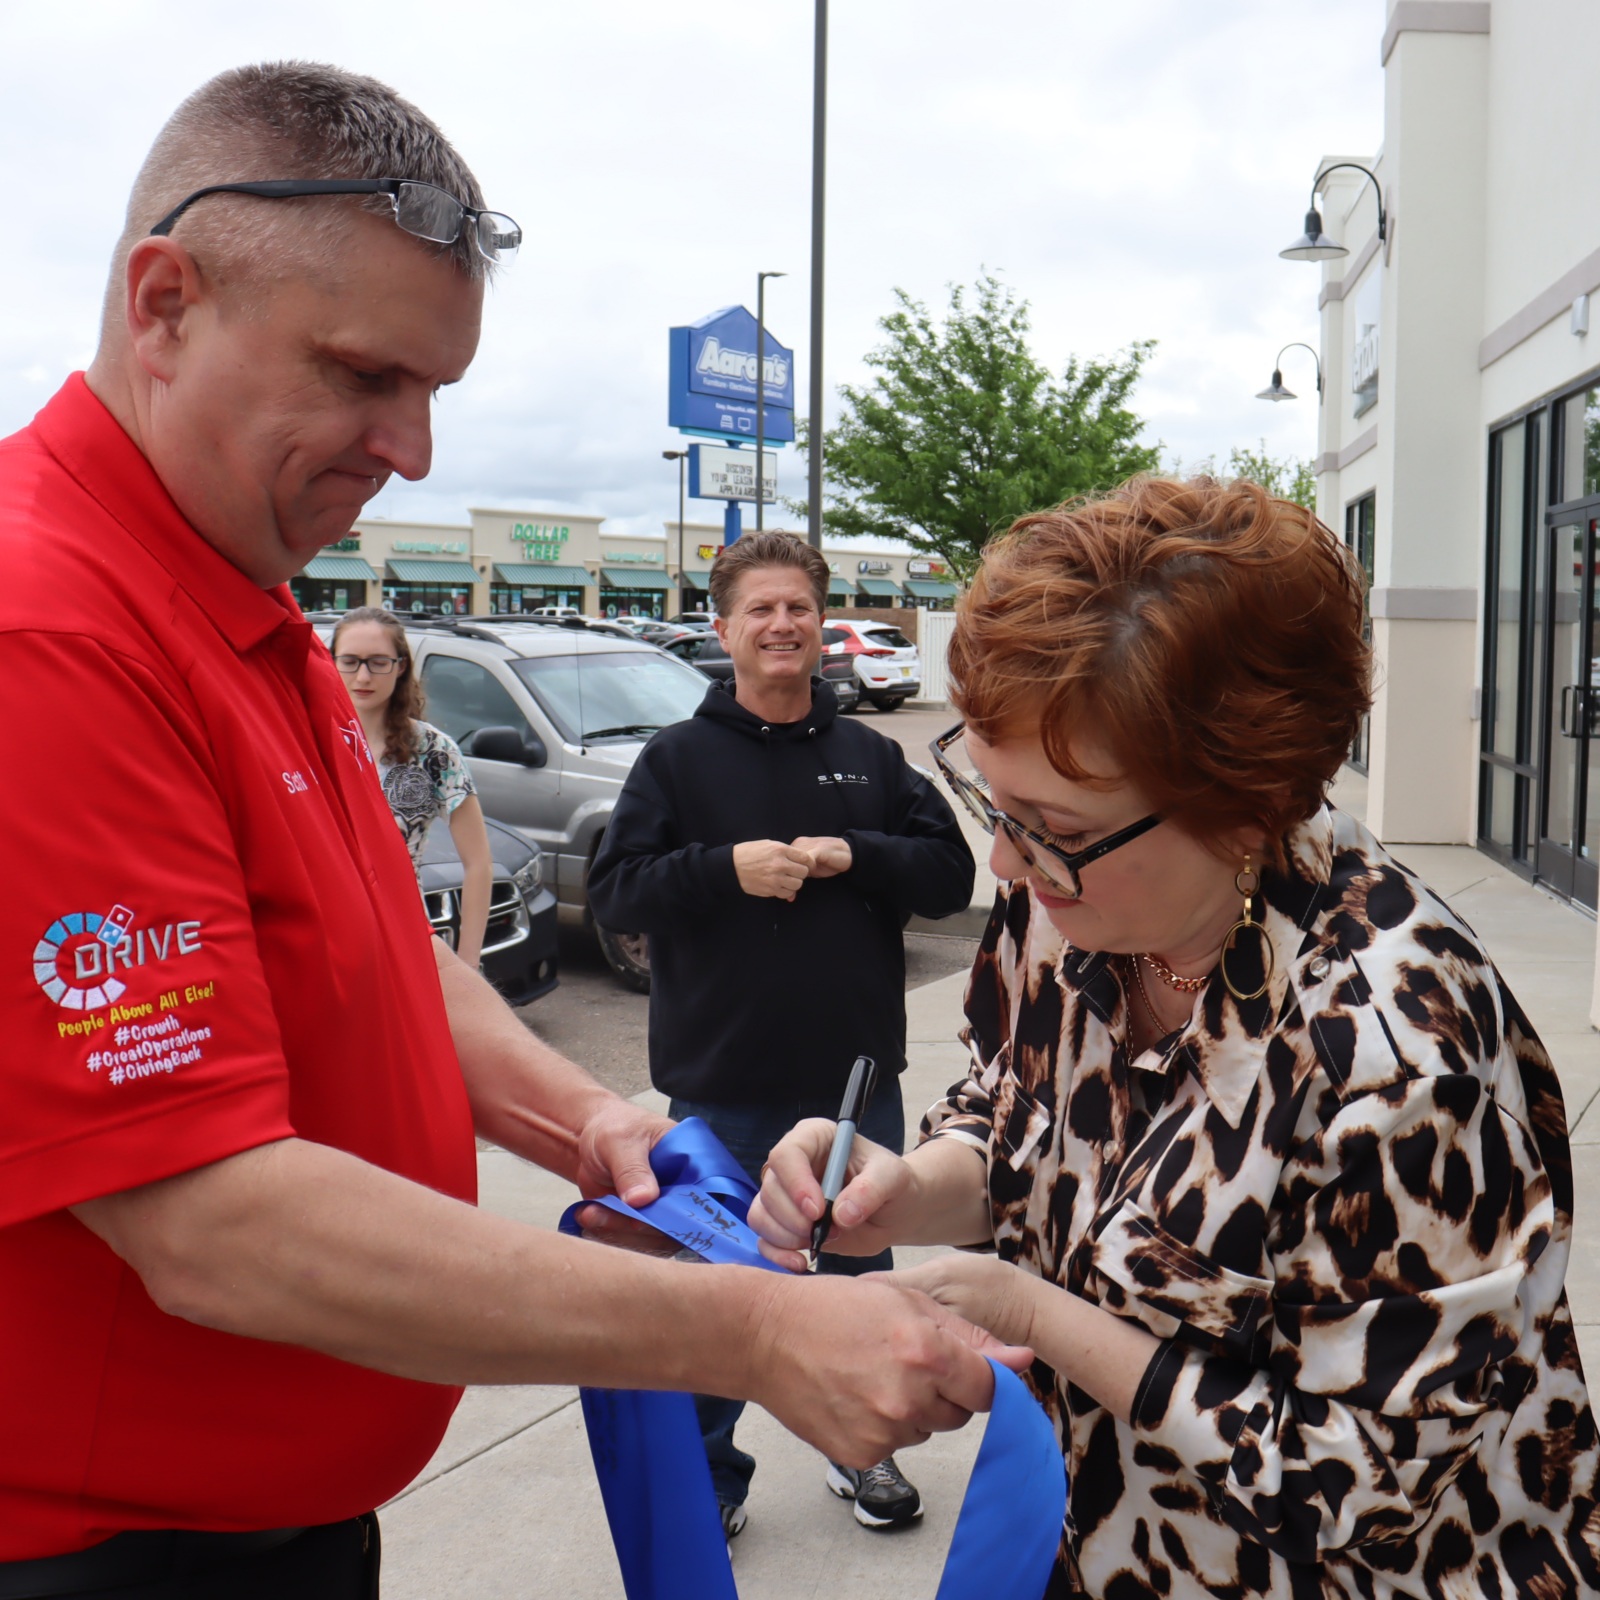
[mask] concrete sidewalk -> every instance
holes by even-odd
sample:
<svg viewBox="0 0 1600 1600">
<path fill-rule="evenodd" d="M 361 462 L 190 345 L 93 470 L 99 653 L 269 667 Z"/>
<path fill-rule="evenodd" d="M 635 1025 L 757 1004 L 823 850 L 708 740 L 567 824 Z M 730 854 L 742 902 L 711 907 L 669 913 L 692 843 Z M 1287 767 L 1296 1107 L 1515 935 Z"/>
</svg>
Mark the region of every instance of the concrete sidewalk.
<svg viewBox="0 0 1600 1600">
<path fill-rule="evenodd" d="M 469 1390 L 437 1457 L 413 1486 L 383 1511 L 385 1592 L 389 1600 L 522 1600 L 545 1595 L 572 1600 L 621 1600 L 622 1590 L 573 1390 L 548 1388 Z M 1568 1288 L 1590 1374 L 1600 1376 L 1600 1038 L 1587 1021 L 1595 925 L 1468 848 L 1401 846 L 1394 852 L 1450 901 L 1483 938 L 1556 1059 L 1565 1092 L 1575 1156 L 1577 1235 Z M 821 1458 L 752 1407 L 740 1429 L 740 1442 L 759 1458 L 746 1531 L 732 1545 L 737 1582 L 748 1600 L 800 1600 L 823 1593 L 869 1593 L 881 1600 L 922 1600 L 934 1593 L 982 1423 L 902 1455 L 902 1466 L 922 1490 L 927 1511 L 922 1522 L 903 1532 L 873 1535 L 855 1525 L 848 1506 L 825 1491 Z M 965 977 L 957 974 L 907 995 L 910 1067 L 903 1084 L 911 1118 L 963 1073 L 964 1054 L 956 1043 Z M 564 1184 L 502 1152 L 486 1151 L 478 1158 L 484 1206 L 550 1228 L 574 1194 Z M 905 1250 L 908 1263 L 933 1252 Z"/>
</svg>

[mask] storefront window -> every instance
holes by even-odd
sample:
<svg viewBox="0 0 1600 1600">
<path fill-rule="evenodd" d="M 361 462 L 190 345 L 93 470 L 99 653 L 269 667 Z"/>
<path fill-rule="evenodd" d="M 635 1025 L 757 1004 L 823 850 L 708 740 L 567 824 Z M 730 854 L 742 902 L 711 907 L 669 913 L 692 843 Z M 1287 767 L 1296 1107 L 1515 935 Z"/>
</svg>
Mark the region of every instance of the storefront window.
<svg viewBox="0 0 1600 1600">
<path fill-rule="evenodd" d="M 558 605 L 570 606 L 582 610 L 583 589 L 571 587 L 519 586 L 492 583 L 490 587 L 491 611 L 496 614 L 513 615 L 527 615 L 542 607 Z"/>
<path fill-rule="evenodd" d="M 1561 498 L 1562 503 L 1600 494 L 1600 388 L 1590 388 L 1571 396 L 1561 404 L 1562 430 Z"/>
<path fill-rule="evenodd" d="M 1545 413 L 1537 412 L 1492 434 L 1490 444 L 1490 500 L 1484 599 L 1484 653 L 1482 677 L 1482 768 L 1479 799 L 1479 842 L 1504 861 L 1530 863 L 1537 848 L 1534 802 L 1538 760 L 1539 668 L 1544 606 L 1539 557 L 1544 523 Z"/>
<path fill-rule="evenodd" d="M 363 587 L 346 582 L 309 579 L 298 576 L 290 580 L 291 593 L 302 611 L 330 611 L 343 612 L 366 603 Z"/>
<path fill-rule="evenodd" d="M 665 604 L 669 597 L 668 591 L 633 589 L 615 589 L 602 587 L 600 591 L 601 614 L 609 618 L 625 616 L 663 620 Z"/>
<path fill-rule="evenodd" d="M 1370 594 L 1375 575 L 1375 494 L 1368 494 L 1346 507 L 1345 539 L 1360 565 L 1364 576 L 1366 593 Z M 1350 765 L 1362 772 L 1367 772 L 1370 756 L 1370 717 L 1363 717 L 1359 732 L 1347 758 Z M 1363 638 L 1370 646 L 1372 632 L 1369 607 L 1364 601 L 1362 626 Z"/>
<path fill-rule="evenodd" d="M 384 585 L 383 604 L 398 615 L 433 616 L 467 615 L 471 608 L 471 591 L 469 587 L 396 583 Z"/>
</svg>

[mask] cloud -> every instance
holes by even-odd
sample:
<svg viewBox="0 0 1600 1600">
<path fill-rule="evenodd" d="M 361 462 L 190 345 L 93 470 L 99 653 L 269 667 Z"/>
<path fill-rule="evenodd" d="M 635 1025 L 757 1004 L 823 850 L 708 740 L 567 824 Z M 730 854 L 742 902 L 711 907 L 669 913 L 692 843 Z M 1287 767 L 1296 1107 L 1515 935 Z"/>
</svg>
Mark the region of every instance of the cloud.
<svg viewBox="0 0 1600 1600">
<path fill-rule="evenodd" d="M 469 503 L 596 511 L 640 527 L 676 518 L 676 471 L 659 454 L 679 441 L 666 425 L 667 327 L 753 295 L 757 269 L 787 270 L 767 291 L 770 326 L 799 353 L 799 395 L 807 388 L 812 7 L 797 0 L 725 11 L 651 0 L 418 3 L 327 0 L 242 10 L 160 0 L 81 3 L 71 8 L 9 8 L 0 45 L 0 136 L 9 152 L 14 233 L 0 268 L 0 290 L 15 313 L 0 324 L 0 433 L 26 422 L 61 374 L 89 358 L 108 258 L 134 171 L 165 115 L 208 74 L 241 61 L 283 56 L 330 59 L 388 80 L 437 119 L 477 168 L 491 203 L 519 217 L 528 238 L 521 257 L 492 294 L 476 367 L 440 404 L 434 474 L 425 485 L 391 484 L 379 501 L 387 515 L 459 521 Z M 1299 405 L 1255 402 L 1282 343 L 1317 339 L 1316 272 L 1275 256 L 1297 228 L 1317 158 L 1330 151 L 1371 151 L 1382 130 L 1379 0 L 1217 0 L 1200 7 L 1183 0 L 1013 0 L 1002 8 L 955 0 L 879 0 L 831 10 L 826 383 L 861 382 L 896 284 L 935 307 L 987 264 L 1032 304 L 1036 353 L 1053 368 L 1151 336 L 1160 344 L 1135 398 L 1150 436 L 1189 461 L 1263 438 L 1279 456 L 1315 452 L 1311 374 L 1285 369 Z M 804 473 L 792 450 L 780 457 L 784 492 L 799 493 Z M 690 517 L 715 518 L 716 505 L 690 503 Z"/>
</svg>

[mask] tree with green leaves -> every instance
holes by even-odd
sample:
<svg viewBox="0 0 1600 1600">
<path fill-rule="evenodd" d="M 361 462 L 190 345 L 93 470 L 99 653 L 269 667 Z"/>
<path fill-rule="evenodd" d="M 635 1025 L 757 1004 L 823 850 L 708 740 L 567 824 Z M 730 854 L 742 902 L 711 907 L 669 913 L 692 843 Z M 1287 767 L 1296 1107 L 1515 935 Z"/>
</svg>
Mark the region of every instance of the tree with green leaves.
<svg viewBox="0 0 1600 1600">
<path fill-rule="evenodd" d="M 1316 484 L 1312 461 L 1292 457 L 1281 460 L 1271 457 L 1262 438 L 1259 451 L 1236 446 L 1231 449 L 1225 470 L 1219 473 L 1212 456 L 1191 464 L 1175 459 L 1161 469 L 1169 476 L 1183 478 L 1199 475 L 1219 476 L 1225 479 L 1246 479 L 1258 484 L 1273 496 L 1291 501 L 1314 511 L 1316 506 Z"/>
<path fill-rule="evenodd" d="M 1069 360 L 1059 381 L 1035 359 L 1028 345 L 1029 307 L 989 273 L 980 275 L 970 300 L 963 286 L 951 286 L 949 312 L 938 326 L 925 306 L 896 288 L 897 310 L 880 320 L 887 341 L 865 358 L 877 375 L 867 387 L 841 386 L 845 415 L 824 437 L 828 535 L 889 537 L 944 559 L 964 581 L 970 576 L 987 541 L 1022 514 L 1105 488 L 1158 465 L 1158 449 L 1138 443 L 1143 422 L 1126 404 L 1154 342 L 1141 340 L 1110 359 Z"/>
</svg>

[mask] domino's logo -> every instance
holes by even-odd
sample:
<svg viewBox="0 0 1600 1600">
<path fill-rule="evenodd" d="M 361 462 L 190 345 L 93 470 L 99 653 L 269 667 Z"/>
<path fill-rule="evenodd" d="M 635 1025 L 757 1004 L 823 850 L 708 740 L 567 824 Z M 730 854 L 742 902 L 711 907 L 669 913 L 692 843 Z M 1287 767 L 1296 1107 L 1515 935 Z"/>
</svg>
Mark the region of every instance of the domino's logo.
<svg viewBox="0 0 1600 1600">
<path fill-rule="evenodd" d="M 136 912 L 118 903 L 108 913 L 71 912 L 56 919 L 37 942 L 33 955 L 34 978 L 47 997 L 63 1009 L 88 1012 L 116 1003 L 127 990 L 127 983 L 115 973 L 120 966 L 130 976 L 135 966 L 196 953 L 203 947 L 199 920 L 180 921 L 157 928 L 134 928 Z"/>
</svg>

